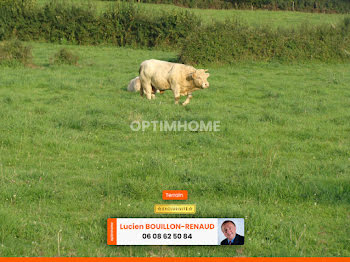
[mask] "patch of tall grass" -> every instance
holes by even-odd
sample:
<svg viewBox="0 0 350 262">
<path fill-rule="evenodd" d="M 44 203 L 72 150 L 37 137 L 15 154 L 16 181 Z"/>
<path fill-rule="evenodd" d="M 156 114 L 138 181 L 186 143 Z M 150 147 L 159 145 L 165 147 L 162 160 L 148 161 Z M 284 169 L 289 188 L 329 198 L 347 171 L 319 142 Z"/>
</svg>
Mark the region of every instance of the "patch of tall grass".
<svg viewBox="0 0 350 262">
<path fill-rule="evenodd" d="M 30 46 L 24 45 L 21 41 L 14 39 L 13 40 L 1 42 L 0 45 L 0 64 L 3 64 L 11 66 L 17 65 L 19 64 L 28 65 L 32 64 L 32 60 L 33 56 L 32 53 L 32 49 Z"/>
<path fill-rule="evenodd" d="M 65 48 L 61 48 L 51 59 L 51 63 L 54 64 L 61 64 L 76 65 L 78 64 L 79 56 L 73 52 Z"/>
</svg>

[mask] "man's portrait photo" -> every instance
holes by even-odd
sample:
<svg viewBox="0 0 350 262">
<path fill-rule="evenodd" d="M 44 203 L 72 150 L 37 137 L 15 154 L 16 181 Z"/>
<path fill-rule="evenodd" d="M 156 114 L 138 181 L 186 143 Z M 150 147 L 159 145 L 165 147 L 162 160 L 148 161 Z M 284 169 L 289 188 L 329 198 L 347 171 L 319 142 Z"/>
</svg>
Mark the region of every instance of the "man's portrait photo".
<svg viewBox="0 0 350 262">
<path fill-rule="evenodd" d="M 233 221 L 237 219 L 226 219 L 228 220 L 224 220 L 221 224 L 221 231 L 224 236 L 225 237 L 227 237 L 221 241 L 221 245 L 243 245 L 244 243 L 244 221 L 243 219 L 239 219 L 238 223 Z M 241 228 L 237 229 L 237 224 Z M 239 235 L 238 232 L 243 232 Z M 222 235 L 221 238 L 223 238 Z"/>
</svg>

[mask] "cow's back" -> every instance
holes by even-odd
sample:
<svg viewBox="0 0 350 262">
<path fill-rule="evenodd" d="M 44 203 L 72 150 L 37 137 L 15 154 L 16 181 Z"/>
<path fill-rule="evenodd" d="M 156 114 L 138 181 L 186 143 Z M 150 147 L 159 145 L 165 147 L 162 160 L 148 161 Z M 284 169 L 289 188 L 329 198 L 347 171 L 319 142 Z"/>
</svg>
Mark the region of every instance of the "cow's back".
<svg viewBox="0 0 350 262">
<path fill-rule="evenodd" d="M 144 75 L 144 76 L 151 77 L 155 75 L 157 73 L 164 75 L 168 73 L 171 69 L 172 67 L 175 63 L 153 59 L 149 60 L 146 60 L 141 63 L 140 68 L 140 73 L 141 75 L 141 71 Z"/>
</svg>

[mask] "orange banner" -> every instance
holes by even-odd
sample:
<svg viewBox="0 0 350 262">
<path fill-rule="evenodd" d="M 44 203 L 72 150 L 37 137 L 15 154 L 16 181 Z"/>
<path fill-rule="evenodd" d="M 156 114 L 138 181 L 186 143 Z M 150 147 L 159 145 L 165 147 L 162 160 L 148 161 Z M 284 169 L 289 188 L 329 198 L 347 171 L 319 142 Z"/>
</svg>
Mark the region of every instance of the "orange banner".
<svg viewBox="0 0 350 262">
<path fill-rule="evenodd" d="M 188 198 L 188 191 L 186 190 L 163 190 L 162 196 L 163 200 L 187 200 Z"/>
</svg>

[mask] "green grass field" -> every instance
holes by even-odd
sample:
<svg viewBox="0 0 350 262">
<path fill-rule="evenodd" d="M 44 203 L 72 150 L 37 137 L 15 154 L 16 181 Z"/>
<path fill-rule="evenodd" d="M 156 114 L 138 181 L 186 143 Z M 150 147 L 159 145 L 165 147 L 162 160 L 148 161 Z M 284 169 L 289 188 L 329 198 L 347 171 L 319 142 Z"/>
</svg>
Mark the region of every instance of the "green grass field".
<svg viewBox="0 0 350 262">
<path fill-rule="evenodd" d="M 51 66 L 49 60 L 62 46 L 51 44 L 31 43 L 37 68 L 0 66 L 0 256 L 349 256 L 350 181 L 349 176 L 350 159 L 349 64 L 305 64 L 249 63 L 223 67 L 210 67 L 210 89 L 195 92 L 191 103 L 186 107 L 173 105 L 173 94 L 169 91 L 150 102 L 136 94 L 125 91 L 129 80 L 137 76 L 140 62 L 147 59 L 175 60 L 176 53 L 111 47 L 64 46 L 80 54 L 79 66 Z M 167 246 L 106 246 L 106 222 L 108 217 L 245 217 L 246 243 L 243 247 Z M 129 126 L 133 120 L 221 121 L 220 132 L 154 132 L 150 129 L 144 132 L 132 132 Z M 197 214 L 190 216 L 170 216 L 153 214 L 153 205 L 163 203 L 161 192 L 167 189 L 189 190 L 189 200 L 184 203 L 197 204 Z"/>
<path fill-rule="evenodd" d="M 188 10 L 199 16 L 202 19 L 203 23 L 209 24 L 215 21 L 224 21 L 227 19 L 236 19 L 241 22 L 253 26 L 266 26 L 275 28 L 280 27 L 284 28 L 291 27 L 297 27 L 306 24 L 314 25 L 329 24 L 336 24 L 348 15 L 344 14 L 326 14 L 314 13 L 292 12 L 285 11 L 251 10 L 225 10 L 203 9 L 188 9 L 170 5 L 161 5 L 143 4 L 142 7 L 151 10 L 170 10 L 175 9 Z"/>
</svg>

